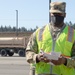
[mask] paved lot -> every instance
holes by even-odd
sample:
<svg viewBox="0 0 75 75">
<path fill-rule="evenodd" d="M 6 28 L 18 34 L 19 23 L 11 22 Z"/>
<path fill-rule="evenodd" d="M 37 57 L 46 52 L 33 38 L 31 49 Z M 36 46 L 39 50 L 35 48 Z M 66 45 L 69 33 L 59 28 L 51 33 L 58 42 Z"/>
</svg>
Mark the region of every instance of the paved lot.
<svg viewBox="0 0 75 75">
<path fill-rule="evenodd" d="M 24 57 L 12 56 L 14 57 L 0 57 L 0 75 L 29 75 L 29 65 L 26 61 L 26 58 Z"/>
</svg>

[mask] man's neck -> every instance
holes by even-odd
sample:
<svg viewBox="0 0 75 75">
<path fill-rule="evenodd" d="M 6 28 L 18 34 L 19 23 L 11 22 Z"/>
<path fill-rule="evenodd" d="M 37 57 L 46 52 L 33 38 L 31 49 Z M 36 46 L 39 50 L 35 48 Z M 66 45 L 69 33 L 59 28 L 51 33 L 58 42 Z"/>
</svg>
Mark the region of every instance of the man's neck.
<svg viewBox="0 0 75 75">
<path fill-rule="evenodd" d="M 61 25 L 52 25 L 55 27 L 62 28 L 64 25 L 64 23 L 59 24 Z"/>
</svg>

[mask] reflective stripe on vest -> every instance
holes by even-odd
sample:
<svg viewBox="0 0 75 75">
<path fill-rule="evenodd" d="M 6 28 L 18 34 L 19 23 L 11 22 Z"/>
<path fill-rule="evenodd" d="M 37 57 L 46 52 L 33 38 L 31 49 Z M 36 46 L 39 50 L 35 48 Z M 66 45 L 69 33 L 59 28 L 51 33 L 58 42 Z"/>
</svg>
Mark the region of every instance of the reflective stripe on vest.
<svg viewBox="0 0 75 75">
<path fill-rule="evenodd" d="M 70 25 L 68 28 L 68 32 L 67 41 L 72 42 L 75 40 L 73 38 L 74 34 L 74 30 Z M 39 30 L 38 38 L 40 42 L 43 38 L 43 32 L 45 28 L 45 25 L 43 28 Z"/>
<path fill-rule="evenodd" d="M 73 28 L 69 26 L 68 28 L 68 32 L 67 41 L 72 42 L 73 42 L 74 38 L 73 39 L 74 33 L 74 29 Z"/>
<path fill-rule="evenodd" d="M 42 40 L 43 36 L 42 37 L 45 26 L 43 28 L 39 30 L 38 39 L 40 42 Z"/>
</svg>

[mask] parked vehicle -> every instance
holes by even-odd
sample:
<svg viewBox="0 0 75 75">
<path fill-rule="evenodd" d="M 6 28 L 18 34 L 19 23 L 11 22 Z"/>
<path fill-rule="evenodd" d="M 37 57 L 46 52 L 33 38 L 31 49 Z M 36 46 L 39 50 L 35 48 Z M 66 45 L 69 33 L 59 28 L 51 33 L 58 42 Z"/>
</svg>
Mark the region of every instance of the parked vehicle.
<svg viewBox="0 0 75 75">
<path fill-rule="evenodd" d="M 13 56 L 14 54 L 15 53 L 20 55 L 18 56 L 25 56 L 25 52 L 27 44 L 29 40 L 29 38 L 31 34 L 30 32 L 30 35 L 26 35 L 22 36 L 21 35 L 17 36 L 15 34 L 12 38 L 11 34 L 11 32 L 9 36 L 0 36 L 0 52 L 1 56 L 8 56 L 6 55 Z M 2 33 L 2 35 L 3 35 L 3 34 Z M 7 35 L 8 35 L 8 34 L 7 33 Z"/>
</svg>

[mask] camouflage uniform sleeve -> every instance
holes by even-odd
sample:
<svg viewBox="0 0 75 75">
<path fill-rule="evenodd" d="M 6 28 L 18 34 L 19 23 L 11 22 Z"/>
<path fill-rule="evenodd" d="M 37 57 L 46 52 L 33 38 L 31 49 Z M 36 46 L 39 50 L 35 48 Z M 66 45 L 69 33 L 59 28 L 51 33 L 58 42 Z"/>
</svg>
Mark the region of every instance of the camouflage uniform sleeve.
<svg viewBox="0 0 75 75">
<path fill-rule="evenodd" d="M 71 58 L 67 58 L 67 67 L 74 68 L 75 68 L 75 41 L 72 48 Z"/>
<path fill-rule="evenodd" d="M 31 36 L 28 43 L 26 50 L 26 58 L 27 62 L 32 63 L 36 63 L 36 58 L 37 54 L 38 50 L 37 52 L 38 47 L 36 39 L 36 32 L 34 32 Z"/>
</svg>

